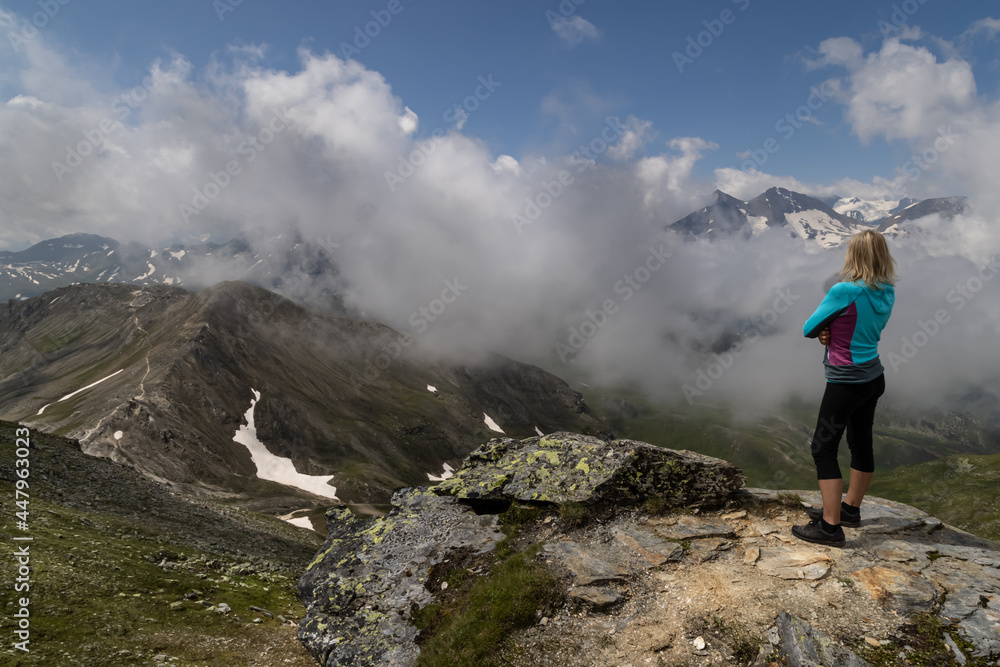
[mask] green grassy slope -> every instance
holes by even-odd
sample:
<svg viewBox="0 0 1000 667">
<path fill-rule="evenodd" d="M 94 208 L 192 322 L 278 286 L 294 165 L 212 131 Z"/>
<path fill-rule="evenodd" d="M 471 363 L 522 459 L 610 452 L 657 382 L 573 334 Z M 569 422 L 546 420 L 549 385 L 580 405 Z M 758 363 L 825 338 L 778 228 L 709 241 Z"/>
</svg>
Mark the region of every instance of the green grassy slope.
<svg viewBox="0 0 1000 667">
<path fill-rule="evenodd" d="M 0 538 L 7 545 L 30 544 L 30 590 L 15 593 L 17 569 L 12 559 L 0 571 L 0 601 L 6 606 L 0 626 L 2 665 L 84 665 L 105 666 L 154 664 L 153 656 L 165 655 L 184 665 L 315 665 L 298 641 L 294 624 L 303 613 L 295 586 L 301 572 L 321 543 L 320 536 L 271 518 L 202 501 L 195 503 L 174 495 L 125 466 L 83 455 L 74 441 L 30 431 L 27 531 L 19 527 L 15 504 L 15 425 L 0 421 L 0 495 L 3 499 Z M 22 595 L 30 598 L 30 652 L 13 649 L 15 599 Z M 252 610 L 251 605 L 271 611 L 274 617 Z M 14 537 L 32 536 L 32 542 L 14 542 Z M 222 602 L 232 609 L 224 614 L 216 611 Z"/>
<path fill-rule="evenodd" d="M 753 422 L 738 421 L 726 408 L 693 407 L 656 403 L 634 393 L 590 389 L 582 389 L 585 398 L 595 411 L 618 435 L 676 449 L 688 449 L 723 458 L 743 467 L 748 476 L 762 484 L 772 481 L 777 470 L 783 470 L 789 483 L 814 482 L 813 466 L 808 446 L 815 424 L 818 405 L 796 402 L 783 406 L 780 412 Z M 972 420 L 963 420 L 948 433 L 936 433 L 931 422 L 914 415 L 907 417 L 895 412 L 882 411 L 876 418 L 874 433 L 876 460 L 880 470 L 921 463 L 954 454 L 980 454 L 1000 452 L 1000 430 L 984 426 Z M 842 465 L 849 465 L 845 440 L 842 444 Z"/>
<path fill-rule="evenodd" d="M 883 475 L 876 475 L 870 493 L 915 506 L 953 525 L 989 539 L 1000 541 L 1000 454 L 976 456 L 951 456 L 941 460 L 898 468 Z"/>
</svg>

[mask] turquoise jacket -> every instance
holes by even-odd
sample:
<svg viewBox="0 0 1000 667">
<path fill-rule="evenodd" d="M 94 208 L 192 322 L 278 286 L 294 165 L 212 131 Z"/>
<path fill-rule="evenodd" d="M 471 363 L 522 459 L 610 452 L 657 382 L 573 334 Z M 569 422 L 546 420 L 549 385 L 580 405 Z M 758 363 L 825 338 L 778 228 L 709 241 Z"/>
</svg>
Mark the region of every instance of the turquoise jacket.
<svg viewBox="0 0 1000 667">
<path fill-rule="evenodd" d="M 831 339 L 824 356 L 827 381 L 845 383 L 864 383 L 875 379 L 884 372 L 878 353 L 878 345 L 882 331 L 888 322 L 894 303 L 894 286 L 882 284 L 881 289 L 871 289 L 863 283 L 839 282 L 832 287 L 816 310 L 805 323 L 802 333 L 809 338 L 816 338 L 821 330 L 829 326 L 831 333 Z"/>
</svg>

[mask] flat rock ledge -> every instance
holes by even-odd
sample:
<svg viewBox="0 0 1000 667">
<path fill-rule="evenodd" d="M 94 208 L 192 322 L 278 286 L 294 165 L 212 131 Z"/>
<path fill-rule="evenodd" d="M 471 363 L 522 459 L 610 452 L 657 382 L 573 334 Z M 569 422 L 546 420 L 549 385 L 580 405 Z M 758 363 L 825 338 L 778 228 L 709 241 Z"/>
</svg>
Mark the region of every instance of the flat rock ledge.
<svg viewBox="0 0 1000 667">
<path fill-rule="evenodd" d="M 337 507 L 328 513 L 328 539 L 298 584 L 307 612 L 299 627 L 299 639 L 325 667 L 414 666 L 420 652 L 412 612 L 443 599 L 448 568 L 468 568 L 463 577 L 487 576 L 490 568 L 480 566 L 503 538 L 496 513 L 512 502 L 539 508 L 532 525 L 523 526 L 518 548 L 541 543 L 536 559 L 553 573 L 563 590 L 566 605 L 515 636 L 519 650 L 508 664 L 552 667 L 622 665 L 730 665 L 863 666 L 875 655 L 934 665 L 995 664 L 1000 656 L 1000 552 L 995 544 L 947 525 L 914 508 L 878 498 L 865 499 L 862 526 L 848 529 L 845 548 L 823 547 L 793 539 L 790 527 L 807 521 L 803 506 L 820 504 L 818 492 L 739 489 L 743 475 L 726 462 L 686 452 L 674 452 L 627 440 L 610 442 L 564 433 L 524 440 L 492 440 L 471 455 L 457 474 L 436 488 L 400 489 L 393 498 L 394 509 L 388 516 L 365 520 Z M 597 512 L 581 525 L 562 520 L 558 506 L 570 502 L 592 507 L 614 506 L 615 512 Z M 937 619 L 936 651 L 927 663 L 927 638 L 915 632 L 917 617 Z M 669 508 L 652 516 L 640 502 L 657 497 Z M 746 643 L 758 650 L 756 659 L 746 660 Z M 743 658 L 731 637 L 743 636 Z"/>
</svg>

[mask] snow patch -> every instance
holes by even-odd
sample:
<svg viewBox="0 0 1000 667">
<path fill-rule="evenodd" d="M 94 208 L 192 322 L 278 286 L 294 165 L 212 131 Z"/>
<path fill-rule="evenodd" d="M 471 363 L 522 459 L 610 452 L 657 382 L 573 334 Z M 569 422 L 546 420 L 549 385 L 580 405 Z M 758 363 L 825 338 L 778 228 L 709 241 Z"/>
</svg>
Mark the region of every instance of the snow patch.
<svg viewBox="0 0 1000 667">
<path fill-rule="evenodd" d="M 488 415 L 484 412 L 484 420 L 489 429 L 493 431 L 506 434 L 495 421 Z"/>
<path fill-rule="evenodd" d="M 439 476 L 435 476 L 429 473 L 427 473 L 428 480 L 434 482 L 442 482 L 449 478 L 453 476 L 455 471 L 448 463 L 443 463 L 443 473 Z"/>
<path fill-rule="evenodd" d="M 274 455 L 258 440 L 254 421 L 254 409 L 261 396 L 259 391 L 251 389 L 255 397 L 251 402 L 250 408 L 244 414 L 247 424 L 241 426 L 234 436 L 234 441 L 247 447 L 260 478 L 301 489 L 314 494 L 340 501 L 336 494 L 336 488 L 328 484 L 334 476 L 321 476 L 305 475 L 297 472 L 291 459 Z"/>
<path fill-rule="evenodd" d="M 847 227 L 820 210 L 804 210 L 785 214 L 785 220 L 789 227 L 801 238 L 805 240 L 812 240 L 824 248 L 832 248 L 840 245 L 854 234 L 854 230 Z"/>
<path fill-rule="evenodd" d="M 427 385 L 427 390 L 432 393 L 437 393 L 437 388 L 431 385 Z"/>
<path fill-rule="evenodd" d="M 135 280 L 142 280 L 146 279 L 151 276 L 152 276 L 156 269 L 152 263 L 147 262 L 148 271 L 146 274 L 136 277 Z"/>
<path fill-rule="evenodd" d="M 117 431 L 113 434 L 116 441 L 120 441 L 122 439 L 123 435 L 123 431 L 119 430 L 120 431 Z"/>
<path fill-rule="evenodd" d="M 891 211 L 899 206 L 901 200 L 865 200 L 855 197 L 850 199 L 844 198 L 837 201 L 832 208 L 837 212 L 846 215 L 854 213 L 860 214 L 865 222 L 871 224 L 891 215 Z"/>
<path fill-rule="evenodd" d="M 536 426 L 535 425 L 535 430 L 538 436 L 544 436 L 545 434 Z"/>
<path fill-rule="evenodd" d="M 173 252 L 168 253 L 175 259 L 179 260 L 183 258 L 186 254 L 186 250 L 179 250 L 181 251 Z"/>
<path fill-rule="evenodd" d="M 748 222 L 752 230 L 753 235 L 757 235 L 767 231 L 768 227 L 767 222 L 768 218 L 765 216 L 747 216 Z"/>
<path fill-rule="evenodd" d="M 279 517 L 279 518 L 295 526 L 311 530 L 315 530 L 309 517 L 293 517 L 290 515 Z"/>
<path fill-rule="evenodd" d="M 122 369 L 114 373 L 74 392 L 70 393 L 59 399 L 56 403 L 65 401 L 82 392 L 94 387 L 111 378 L 121 373 L 125 369 Z M 38 411 L 37 415 L 41 415 L 48 406 L 53 404 L 47 404 Z"/>
</svg>

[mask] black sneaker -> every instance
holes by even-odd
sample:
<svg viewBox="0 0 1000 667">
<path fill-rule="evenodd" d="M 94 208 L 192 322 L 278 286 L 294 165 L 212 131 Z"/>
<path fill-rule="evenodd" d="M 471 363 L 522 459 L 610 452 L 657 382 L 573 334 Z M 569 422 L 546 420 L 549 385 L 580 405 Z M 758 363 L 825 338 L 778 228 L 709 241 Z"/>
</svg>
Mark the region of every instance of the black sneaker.
<svg viewBox="0 0 1000 667">
<path fill-rule="evenodd" d="M 860 510 L 855 514 L 848 514 L 846 510 L 841 506 L 840 524 L 843 526 L 852 527 L 858 527 L 861 525 Z M 823 516 L 823 509 L 821 505 L 820 507 L 810 507 L 804 509 L 811 521 L 819 521 Z"/>
<path fill-rule="evenodd" d="M 846 542 L 844 531 L 839 525 L 834 533 L 827 533 L 823 528 L 820 521 L 816 520 L 804 526 L 793 526 L 792 533 L 795 537 L 810 542 L 830 546 L 838 547 L 843 546 Z"/>
</svg>

